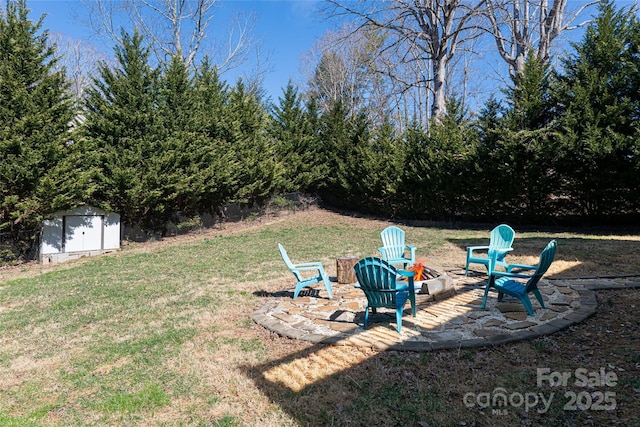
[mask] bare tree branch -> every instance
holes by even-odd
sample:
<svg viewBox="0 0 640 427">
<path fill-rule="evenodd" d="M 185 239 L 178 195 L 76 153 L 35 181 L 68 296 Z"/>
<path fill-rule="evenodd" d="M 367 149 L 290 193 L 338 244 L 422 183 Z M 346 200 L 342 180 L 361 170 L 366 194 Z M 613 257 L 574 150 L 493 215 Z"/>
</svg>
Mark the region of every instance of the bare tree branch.
<svg viewBox="0 0 640 427">
<path fill-rule="evenodd" d="M 328 0 L 332 16 L 348 16 L 356 18 L 358 28 L 373 27 L 393 34 L 393 43 L 405 50 L 411 56 L 406 58 L 406 63 L 426 63 L 415 70 L 424 73 L 406 81 L 409 86 L 418 84 L 410 81 L 419 82 L 430 81 L 428 87 L 432 94 L 431 117 L 438 119 L 445 113 L 446 93 L 450 70 L 448 68 L 452 59 L 460 47 L 481 35 L 479 18 L 485 0 L 468 1 L 458 0 L 397 0 L 382 2 L 349 2 L 341 0 Z"/>
<path fill-rule="evenodd" d="M 204 43 L 208 36 L 208 29 L 213 19 L 218 0 L 123 0 L 116 2 L 108 0 L 82 0 L 90 12 L 89 26 L 99 35 L 120 44 L 120 27 L 135 28 L 148 40 L 159 62 L 164 62 L 167 57 L 181 57 L 187 67 L 193 67 L 197 56 L 203 54 L 202 50 L 217 62 L 217 68 L 222 72 L 235 68 L 246 61 L 249 51 L 258 44 L 252 39 L 253 20 L 248 17 L 235 19 L 228 38 L 222 47 L 212 41 L 205 48 Z"/>
<path fill-rule="evenodd" d="M 589 7 L 599 2 L 601 0 L 590 0 L 585 2 L 573 13 L 567 15 L 567 0 L 524 0 L 487 0 L 486 14 L 490 24 L 490 31 L 494 37 L 499 54 L 508 65 L 514 75 L 523 72 L 526 58 L 529 53 L 533 53 L 540 60 L 546 63 L 549 59 L 552 45 L 554 40 L 564 31 L 584 25 L 584 23 L 572 26 L 573 22 Z"/>
<path fill-rule="evenodd" d="M 83 40 L 75 39 L 59 33 L 52 33 L 50 41 L 55 45 L 60 55 L 60 61 L 56 63 L 56 68 L 65 70 L 67 78 L 71 85 L 71 89 L 79 102 L 83 98 L 86 88 L 90 86 L 93 77 L 97 71 L 97 64 L 101 61 L 106 61 L 107 57 L 95 46 Z"/>
</svg>

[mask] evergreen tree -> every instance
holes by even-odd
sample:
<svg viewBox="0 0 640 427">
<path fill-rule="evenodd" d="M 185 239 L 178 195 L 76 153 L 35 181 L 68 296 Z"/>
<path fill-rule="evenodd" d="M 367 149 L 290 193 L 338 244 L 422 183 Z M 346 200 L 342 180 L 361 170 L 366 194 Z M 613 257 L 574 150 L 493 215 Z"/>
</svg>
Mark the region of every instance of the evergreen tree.
<svg viewBox="0 0 640 427">
<path fill-rule="evenodd" d="M 338 166 L 340 187 L 337 194 L 343 194 L 351 206 L 348 207 L 371 212 L 375 212 L 380 208 L 376 200 L 369 198 L 372 194 L 368 191 L 373 185 L 373 177 L 369 173 L 379 174 L 384 171 L 373 171 L 376 162 L 367 155 L 367 150 L 371 149 L 373 144 L 371 132 L 372 126 L 365 112 L 361 111 L 356 115 L 347 117 L 346 124 L 346 139 L 336 146 L 340 155 L 334 158 Z"/>
<path fill-rule="evenodd" d="M 473 154 L 473 158 L 470 162 L 470 168 L 468 172 L 470 179 L 469 185 L 466 190 L 472 207 L 469 212 L 476 218 L 481 218 L 486 221 L 505 220 L 497 217 L 496 213 L 503 211 L 502 205 L 504 201 L 501 197 L 501 191 L 496 192 L 496 177 L 495 173 L 497 165 L 495 155 L 501 147 L 501 139 L 504 131 L 503 126 L 505 108 L 497 99 L 491 98 L 481 110 L 473 127 L 475 136 Z"/>
<path fill-rule="evenodd" d="M 327 180 L 330 173 L 330 169 L 325 152 L 325 146 L 322 137 L 322 121 L 321 108 L 315 97 L 311 96 L 306 98 L 304 105 L 304 110 L 307 124 L 309 130 L 307 134 L 309 138 L 309 147 L 313 147 L 314 155 L 313 161 L 317 176 L 306 191 L 317 194 L 324 185 Z"/>
<path fill-rule="evenodd" d="M 640 116 L 640 25 L 634 8 L 617 10 L 611 0 L 600 3 L 598 16 L 587 28 L 582 40 L 574 46 L 576 52 L 564 61 L 562 73 L 558 77 L 559 82 L 554 89 L 556 107 L 560 117 L 557 123 L 557 144 L 562 150 L 558 163 L 564 190 L 563 199 L 574 202 L 564 205 L 568 212 L 597 217 L 619 214 L 639 213 L 640 205 L 640 136 L 638 124 Z"/>
<path fill-rule="evenodd" d="M 73 117 L 72 102 L 69 97 L 63 70 L 55 71 L 58 59 L 54 50 L 48 43 L 48 33 L 42 30 L 42 18 L 36 22 L 30 21 L 25 0 L 7 0 L 5 12 L 0 14 L 0 235 L 4 235 L 3 240 L 12 242 L 16 253 L 6 253 L 7 257 L 26 254 L 31 248 L 43 218 L 54 210 L 70 207 L 76 195 L 72 185 L 68 188 L 59 188 L 60 178 L 56 173 L 58 166 L 68 154 L 67 143 L 72 137 L 69 132 Z"/>
<path fill-rule="evenodd" d="M 228 85 L 221 80 L 215 68 L 211 63 L 208 57 L 206 56 L 198 68 L 195 79 L 196 99 L 195 115 L 199 130 L 205 133 L 208 138 L 214 141 L 227 141 L 231 138 L 229 118 L 227 117 L 230 92 Z"/>
<path fill-rule="evenodd" d="M 196 106 L 195 87 L 194 83 L 184 62 L 180 57 L 174 56 L 171 60 L 162 76 L 158 91 L 159 105 L 158 118 L 162 123 L 162 129 L 168 134 L 175 133 L 181 131 L 193 131 L 195 118 L 194 113 Z"/>
<path fill-rule="evenodd" d="M 546 128 L 553 117 L 549 108 L 550 71 L 548 65 L 541 61 L 531 53 L 525 62 L 523 72 L 514 78 L 512 86 L 505 91 L 508 108 L 506 114 L 506 124 L 512 131 L 533 131 Z"/>
<path fill-rule="evenodd" d="M 320 117 L 318 130 L 321 143 L 321 149 L 318 154 L 318 161 L 324 164 L 329 172 L 326 179 L 318 185 L 319 194 L 324 201 L 335 206 L 356 208 L 350 199 L 352 195 L 351 169 L 358 167 L 353 160 L 355 150 L 352 144 L 352 125 L 347 107 L 339 100 L 330 105 L 329 110 L 324 112 Z"/>
<path fill-rule="evenodd" d="M 155 217 L 155 229 L 164 232 L 167 224 L 171 221 L 177 221 L 178 213 L 190 214 L 196 211 L 193 190 L 190 185 L 192 181 L 189 175 L 193 159 L 193 152 L 198 139 L 194 129 L 194 116 L 195 92 L 187 68 L 180 57 L 173 57 L 159 80 L 157 96 L 157 109 L 155 113 L 158 124 L 157 140 L 154 144 L 155 150 L 149 154 L 148 170 L 143 175 L 143 186 L 147 191 L 142 201 L 142 205 L 147 207 L 146 218 Z"/>
<path fill-rule="evenodd" d="M 268 115 L 263 104 L 254 93 L 247 91 L 241 78 L 231 91 L 229 100 L 227 117 L 230 125 L 230 141 L 235 159 L 234 181 L 235 187 L 233 193 L 234 197 L 233 202 L 251 205 L 262 205 L 274 194 L 277 189 L 282 188 L 282 166 L 276 161 L 275 146 L 268 141 L 266 130 Z"/>
<path fill-rule="evenodd" d="M 451 98 L 447 105 L 447 113 L 438 121 L 433 121 L 428 135 L 420 126 L 415 124 L 409 128 L 406 135 L 407 145 L 403 182 L 399 190 L 407 201 L 407 213 L 413 212 L 413 215 L 435 219 L 454 219 L 464 214 L 467 203 L 469 161 L 471 157 L 469 140 L 472 130 L 468 122 L 464 117 L 464 112 L 459 101 Z"/>
<path fill-rule="evenodd" d="M 194 173 L 190 174 L 193 178 L 192 186 L 196 195 L 198 212 L 204 212 L 213 213 L 218 212 L 221 205 L 228 202 L 232 199 L 236 181 L 233 172 L 238 166 L 233 146 L 231 140 L 231 126 L 228 114 L 229 90 L 227 86 L 219 77 L 216 71 L 206 57 L 198 69 L 195 82 L 196 96 L 196 106 L 194 113 L 196 129 L 201 140 L 192 155 L 197 160 L 190 165 Z"/>
<path fill-rule="evenodd" d="M 362 136 L 361 143 L 356 146 L 355 161 L 352 168 L 353 197 L 360 199 L 363 207 L 367 212 L 395 217 L 401 214 L 407 215 L 407 211 L 401 212 L 403 199 L 397 196 L 398 188 L 401 184 L 402 172 L 405 166 L 404 159 L 403 145 L 398 142 L 391 122 L 387 121 L 372 130 L 373 134 L 371 138 L 364 138 L 369 134 L 362 131 L 358 133 Z M 361 122 L 365 118 L 361 115 Z"/>
<path fill-rule="evenodd" d="M 550 126 L 553 118 L 549 102 L 550 84 L 550 73 L 548 67 L 533 55 L 529 56 L 522 73 L 515 76 L 513 86 L 505 91 L 508 106 L 502 123 L 502 130 L 499 136 L 497 149 L 492 152 L 494 170 L 488 172 L 501 178 L 495 181 L 494 191 L 503 202 L 496 208 L 503 217 L 516 216 L 533 222 L 539 216 L 548 214 L 548 203 L 557 192 L 555 171 L 553 167 L 556 157 L 555 148 L 551 141 L 552 130 Z"/>
<path fill-rule="evenodd" d="M 146 229 L 163 230 L 165 218 L 157 218 L 157 212 L 163 210 L 164 206 L 155 205 L 157 188 L 150 188 L 148 174 L 158 173 L 153 163 L 161 134 L 157 111 L 157 98 L 159 71 L 148 64 L 149 49 L 143 46 L 143 39 L 136 31 L 132 36 L 123 31 L 121 46 L 115 46 L 115 51 L 118 67 L 113 69 L 103 62 L 99 67 L 99 78 L 95 78 L 92 86 L 87 92 L 85 109 L 86 121 L 82 129 L 88 149 L 98 153 L 96 166 L 100 171 L 100 189 L 93 196 L 121 214 L 123 223 L 129 225 L 142 224 Z"/>
<path fill-rule="evenodd" d="M 290 81 L 283 92 L 283 97 L 279 98 L 279 104 L 272 106 L 271 117 L 268 129 L 269 135 L 275 145 L 278 160 L 284 168 L 283 185 L 282 190 L 286 192 L 300 191 L 307 192 L 316 187 L 324 175 L 322 165 L 318 160 L 318 152 L 320 148 L 316 137 L 316 132 L 298 94 L 297 89 Z"/>
<path fill-rule="evenodd" d="M 397 144 L 392 126 L 387 122 L 375 128 L 371 123 L 366 112 L 362 111 L 355 115 L 351 113 L 342 101 L 338 100 L 331 105 L 328 111 L 321 115 L 318 124 L 321 151 L 317 151 L 317 162 L 327 171 L 323 180 L 319 182 L 318 191 L 324 201 L 334 206 L 348 209 L 395 215 L 399 212 L 397 202 L 397 187 L 402 175 L 404 156 L 401 145 Z M 308 115 L 313 123 L 313 114 Z"/>
<path fill-rule="evenodd" d="M 404 157 L 402 161 L 404 166 L 401 172 L 401 183 L 397 191 L 399 199 L 403 200 L 402 211 L 404 215 L 426 218 L 435 217 L 437 207 L 433 200 L 437 189 L 433 186 L 435 178 L 430 168 L 430 160 L 429 147 L 430 141 L 426 132 L 418 122 L 414 121 L 408 125 L 402 136 Z"/>
</svg>

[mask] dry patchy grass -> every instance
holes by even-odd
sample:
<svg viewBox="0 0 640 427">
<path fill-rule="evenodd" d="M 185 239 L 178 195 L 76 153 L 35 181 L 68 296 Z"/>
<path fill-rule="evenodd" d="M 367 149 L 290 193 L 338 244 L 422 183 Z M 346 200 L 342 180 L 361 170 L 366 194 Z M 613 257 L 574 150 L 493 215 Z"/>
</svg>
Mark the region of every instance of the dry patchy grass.
<svg viewBox="0 0 640 427">
<path fill-rule="evenodd" d="M 238 425 L 247 426 L 330 425 L 504 425 L 640 425 L 640 351 L 637 346 L 640 290 L 599 291 L 600 308 L 595 316 L 560 333 L 527 342 L 473 350 L 463 349 L 424 353 L 379 352 L 370 349 L 316 345 L 280 337 L 251 322 L 248 315 L 266 302 L 262 296 L 293 287 L 293 282 L 278 255 L 275 242 L 283 242 L 294 260 L 322 259 L 330 275 L 335 275 L 335 256 L 348 254 L 360 256 L 375 255 L 380 232 L 389 222 L 313 209 L 300 213 L 240 223 L 153 243 L 132 244 L 116 254 L 53 267 L 23 266 L 0 270 L 0 425 Z M 517 232 L 512 261 L 535 264 L 537 255 L 551 237 L 559 241 L 559 252 L 550 274 L 554 277 L 607 276 L 621 274 L 640 275 L 640 237 L 633 234 L 602 234 L 548 230 Z M 468 230 L 439 224 L 403 225 L 409 240 L 436 270 L 459 271 L 464 267 L 465 247 L 486 242 L 489 229 Z M 554 405 L 545 413 L 512 406 L 499 413 L 475 405 L 465 406 L 465 395 L 493 392 L 499 386 L 511 393 L 555 393 Z M 547 367 L 554 371 L 573 372 L 578 368 L 613 371 L 620 378 L 616 386 L 583 388 L 572 384 L 555 388 L 536 386 L 536 368 Z M 563 410 L 571 393 L 594 392 L 615 392 L 616 408 L 610 411 Z"/>
</svg>

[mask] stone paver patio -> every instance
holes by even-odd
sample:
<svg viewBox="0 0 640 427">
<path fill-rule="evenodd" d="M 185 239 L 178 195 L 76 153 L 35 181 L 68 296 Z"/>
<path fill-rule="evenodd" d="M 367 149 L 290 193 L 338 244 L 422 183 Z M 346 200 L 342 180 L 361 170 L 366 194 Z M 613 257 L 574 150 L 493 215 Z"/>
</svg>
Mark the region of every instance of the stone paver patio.
<svg viewBox="0 0 640 427">
<path fill-rule="evenodd" d="M 539 285 L 547 309 L 542 309 L 533 298 L 534 317 L 529 316 L 520 302 L 506 296 L 502 302 L 497 302 L 497 294 L 493 289 L 489 294 L 486 310 L 480 310 L 486 279 L 467 277 L 449 272 L 454 287 L 434 295 L 416 294 L 417 316 L 412 318 L 408 302 L 403 319 L 402 334 L 397 333 L 394 310 L 379 309 L 376 315 L 370 314 L 368 329 L 362 329 L 366 304 L 364 293 L 350 284 L 333 283 L 333 299 L 329 300 L 323 285 L 303 290 L 295 301 L 292 299 L 293 289 L 276 294 L 262 307 L 252 314 L 253 321 L 282 336 L 318 343 L 370 347 L 382 350 L 430 351 L 440 349 L 474 347 L 501 344 L 550 334 L 586 319 L 597 311 L 596 289 L 640 287 L 640 277 L 558 280 L 542 279 Z"/>
</svg>

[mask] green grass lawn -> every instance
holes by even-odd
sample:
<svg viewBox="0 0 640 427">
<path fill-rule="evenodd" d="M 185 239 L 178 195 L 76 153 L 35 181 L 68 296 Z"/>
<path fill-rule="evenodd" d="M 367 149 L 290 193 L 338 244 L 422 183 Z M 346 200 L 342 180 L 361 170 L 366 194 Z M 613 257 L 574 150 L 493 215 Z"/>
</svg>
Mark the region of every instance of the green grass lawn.
<svg viewBox="0 0 640 427">
<path fill-rule="evenodd" d="M 273 337 L 250 320 L 250 314 L 267 301 L 262 295 L 295 286 L 277 251 L 276 242 L 283 242 L 294 262 L 321 260 L 333 276 L 337 255 L 376 255 L 380 230 L 389 223 L 315 210 L 219 230 L 210 230 L 187 239 L 129 246 L 117 253 L 46 269 L 35 267 L 30 271 L 13 269 L 0 275 L 0 426 L 139 425 L 306 425 L 341 424 L 338 419 L 310 411 L 308 416 L 292 413 L 291 407 L 260 389 L 247 366 L 268 364 L 272 358 L 299 351 L 301 344 Z M 549 238 L 559 239 L 560 268 L 553 274 L 584 275 L 583 265 L 590 265 L 597 274 L 638 274 L 640 253 L 638 238 L 535 232 L 515 235 L 522 248 L 513 259 L 532 262 Z M 405 226 L 408 243 L 418 246 L 418 252 L 440 268 L 464 268 L 464 246 L 482 243 L 489 231 Z M 429 404 L 434 411 L 446 411 L 446 403 L 435 394 Z M 411 411 L 421 411 L 412 400 Z M 588 248 L 601 247 L 598 254 Z M 408 356 L 400 353 L 398 363 Z M 357 399 L 369 401 L 364 393 Z"/>
</svg>

